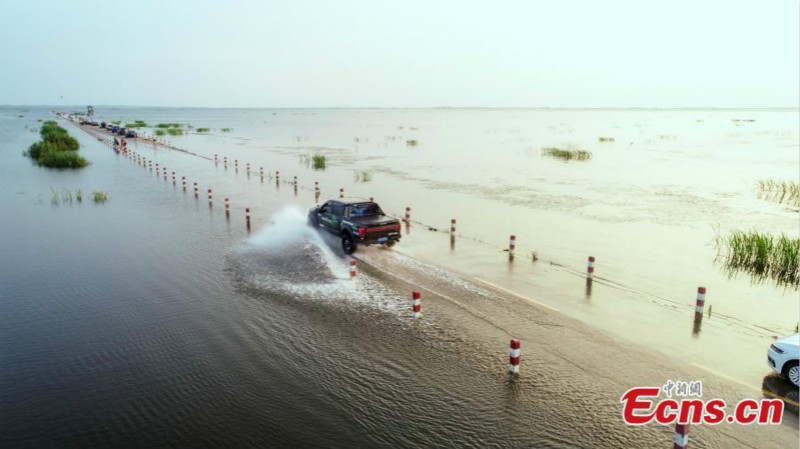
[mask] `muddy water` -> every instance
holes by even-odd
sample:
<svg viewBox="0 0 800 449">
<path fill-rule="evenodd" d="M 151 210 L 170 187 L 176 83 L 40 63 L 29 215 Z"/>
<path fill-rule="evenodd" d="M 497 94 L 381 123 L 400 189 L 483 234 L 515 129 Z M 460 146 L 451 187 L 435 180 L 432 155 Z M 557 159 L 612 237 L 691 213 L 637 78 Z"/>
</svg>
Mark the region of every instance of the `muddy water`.
<svg viewBox="0 0 800 449">
<path fill-rule="evenodd" d="M 535 230 L 537 220 L 524 218 L 533 205 L 505 200 L 507 192 L 530 198 L 503 181 L 504 158 L 488 158 L 467 143 L 478 131 L 468 123 L 452 124 L 451 111 L 113 111 L 116 116 L 150 121 L 187 121 L 197 126 L 232 127 L 233 133 L 173 138 L 173 143 L 211 157 L 216 153 L 240 160 L 240 172 L 180 153 L 135 147 L 205 189 L 213 187 L 216 201 L 210 208 L 203 194 L 198 199 L 78 133 L 93 166 L 80 172 L 46 171 L 30 165 L 18 152 L 36 137 L 23 129 L 46 111 L 3 112 L 3 199 L 13 214 L 2 214 L 2 243 L 2 419 L 12 430 L 3 434 L 4 446 L 231 446 L 490 446 L 590 447 L 595 446 L 658 447 L 671 439 L 671 430 L 654 427 L 633 432 L 618 423 L 618 395 L 634 383 L 654 383 L 674 374 L 697 378 L 706 373 L 696 368 L 684 367 L 553 315 L 527 309 L 523 300 L 501 299 L 419 261 L 426 259 L 527 294 L 521 280 L 534 279 L 535 299 L 547 303 L 548 293 L 561 302 L 549 306 L 602 327 L 612 327 L 626 316 L 621 306 L 648 293 L 648 287 L 626 277 L 637 293 L 622 297 L 596 286 L 591 298 L 604 300 L 596 308 L 565 298 L 562 287 L 572 288 L 570 271 L 548 265 L 508 264 L 499 249 L 513 230 L 518 219 Z M 340 185 L 357 196 L 375 196 L 388 209 L 400 212 L 409 196 L 415 220 L 434 224 L 451 215 L 437 204 L 459 209 L 460 237 L 452 250 L 446 236 L 415 226 L 397 252 L 363 251 L 364 268 L 356 284 L 346 278 L 347 267 L 333 240 L 302 227 L 302 208 L 314 199 L 308 187 L 319 178 L 325 195 L 335 194 Z M 464 166 L 434 150 L 425 156 L 426 138 L 416 147 L 374 141 L 392 122 L 409 123 L 423 116 L 465 145 Z M 752 447 L 776 447 L 797 438 L 796 426 L 745 434 L 697 430 L 698 447 L 729 447 L 744 438 Z M 503 352 L 511 334 L 532 342 L 526 367 L 539 374 L 511 386 L 503 372 Z M 559 235 L 534 237 L 558 250 L 537 249 L 540 259 L 560 262 L 571 252 L 582 260 L 573 269 L 581 272 L 583 256 L 564 223 Z M 89 202 L 52 204 L 49 187 L 108 191 L 112 201 L 101 206 Z M 410 321 L 404 296 L 411 287 L 396 276 L 430 287 L 431 304 L 419 322 Z M 290 185 L 244 173 L 245 162 L 302 179 L 297 196 Z M 557 219 L 571 210 L 559 210 L 558 190 L 544 181 L 540 216 Z M 296 157 L 318 151 L 330 154 L 328 171 L 312 173 Z M 740 399 L 744 386 L 708 376 L 712 393 Z M 766 288 L 764 302 L 790 314 L 797 301 Z M 486 192 L 464 187 L 482 180 L 507 187 Z M 423 133 L 422 124 L 392 125 L 395 133 Z M 252 206 L 254 227 L 249 235 L 244 228 L 243 208 Z M 372 170 L 372 182 L 354 182 L 353 170 Z M 231 198 L 234 213 L 228 222 L 221 208 L 223 197 Z M 636 314 L 664 308 L 647 299 Z M 541 171 L 544 178 L 570 167 L 563 164 Z M 464 184 L 442 188 L 434 182 L 447 182 Z M 493 240 L 491 228 L 505 235 Z M 729 359 L 738 353 L 726 346 Z"/>
</svg>

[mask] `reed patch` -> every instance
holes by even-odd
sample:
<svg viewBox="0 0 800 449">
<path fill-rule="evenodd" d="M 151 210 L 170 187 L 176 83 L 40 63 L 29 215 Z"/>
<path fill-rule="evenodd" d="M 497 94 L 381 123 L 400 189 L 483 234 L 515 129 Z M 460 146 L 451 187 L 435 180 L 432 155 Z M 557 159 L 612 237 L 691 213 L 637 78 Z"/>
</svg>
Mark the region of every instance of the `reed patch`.
<svg viewBox="0 0 800 449">
<path fill-rule="evenodd" d="M 592 158 L 592 153 L 589 151 L 577 149 L 565 149 L 554 147 L 547 147 L 542 149 L 541 154 L 544 156 L 560 159 L 566 161 L 574 160 L 583 161 L 588 160 Z"/>
<path fill-rule="evenodd" d="M 746 231 L 735 230 L 730 232 L 728 236 L 722 236 L 718 233 L 715 239 L 715 246 L 717 255 L 716 262 L 722 265 L 723 270 L 730 278 L 742 273 L 749 275 L 753 284 L 760 284 L 770 280 L 780 287 L 798 289 L 799 273 L 798 256 L 800 252 L 800 239 L 789 237 L 785 235 L 776 236 L 754 230 Z"/>
<path fill-rule="evenodd" d="M 796 207 L 800 207 L 800 183 L 792 181 L 779 181 L 771 179 L 758 180 L 757 195 L 760 199 L 777 203 L 784 204 Z"/>
</svg>

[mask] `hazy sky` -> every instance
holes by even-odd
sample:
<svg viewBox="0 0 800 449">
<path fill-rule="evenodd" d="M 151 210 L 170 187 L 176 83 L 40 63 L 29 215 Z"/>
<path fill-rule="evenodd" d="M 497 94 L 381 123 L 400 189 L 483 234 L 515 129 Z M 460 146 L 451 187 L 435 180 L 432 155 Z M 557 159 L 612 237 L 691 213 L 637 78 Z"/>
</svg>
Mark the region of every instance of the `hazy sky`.
<svg viewBox="0 0 800 449">
<path fill-rule="evenodd" d="M 798 107 L 800 92 L 799 6 L 797 0 L 587 1 L 392 1 L 136 1 L 132 2 L 0 0 L 0 104 L 32 104 L 293 107 L 337 107 L 360 106 L 397 107 L 462 106 L 513 107 Z"/>
</svg>

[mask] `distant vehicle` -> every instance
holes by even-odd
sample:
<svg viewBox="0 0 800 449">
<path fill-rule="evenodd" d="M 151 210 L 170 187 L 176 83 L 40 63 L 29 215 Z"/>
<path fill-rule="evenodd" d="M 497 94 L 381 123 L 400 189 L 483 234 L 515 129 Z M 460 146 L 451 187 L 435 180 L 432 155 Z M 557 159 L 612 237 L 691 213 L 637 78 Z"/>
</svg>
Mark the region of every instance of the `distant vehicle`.
<svg viewBox="0 0 800 449">
<path fill-rule="evenodd" d="M 100 125 L 99 124 L 99 123 L 95 121 L 91 121 L 90 124 L 90 125 L 95 127 Z"/>
<path fill-rule="evenodd" d="M 768 350 L 768 364 L 773 370 L 787 378 L 795 387 L 800 386 L 800 369 L 798 365 L 800 358 L 800 334 L 796 334 L 779 339 L 771 344 Z"/>
<path fill-rule="evenodd" d="M 111 132 L 113 133 L 117 133 L 119 131 L 120 127 L 116 125 L 115 125 L 111 127 Z"/>
<path fill-rule="evenodd" d="M 135 138 L 137 137 L 137 133 L 133 130 L 127 130 L 126 134 L 125 132 L 125 137 L 128 138 Z"/>
<path fill-rule="evenodd" d="M 127 130 L 126 128 L 119 128 L 119 130 L 117 132 L 118 135 L 124 136 L 126 134 Z"/>
<path fill-rule="evenodd" d="M 100 123 L 100 128 L 106 128 L 106 121 L 105 123 L 104 121 Z"/>
<path fill-rule="evenodd" d="M 356 249 L 356 245 L 371 245 L 380 244 L 390 247 L 401 239 L 401 226 L 398 220 L 385 215 L 377 203 L 358 201 L 348 201 L 343 199 L 328 201 L 322 205 L 310 209 L 308 215 L 308 221 L 311 226 L 324 229 L 341 237 L 342 248 L 346 254 L 352 254 Z"/>
</svg>

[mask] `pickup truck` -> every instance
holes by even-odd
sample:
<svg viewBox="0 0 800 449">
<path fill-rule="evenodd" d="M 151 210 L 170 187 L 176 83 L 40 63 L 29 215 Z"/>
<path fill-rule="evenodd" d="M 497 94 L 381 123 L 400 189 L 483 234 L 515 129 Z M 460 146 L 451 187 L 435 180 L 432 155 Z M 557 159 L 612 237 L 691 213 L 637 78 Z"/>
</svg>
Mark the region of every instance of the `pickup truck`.
<svg viewBox="0 0 800 449">
<path fill-rule="evenodd" d="M 390 247 L 401 239 L 401 225 L 398 220 L 385 215 L 377 203 L 360 201 L 349 201 L 342 199 L 328 201 L 322 205 L 310 209 L 308 215 L 308 222 L 312 227 L 321 228 L 341 237 L 342 248 L 346 254 L 352 254 L 356 249 L 356 245 L 369 245 L 380 244 Z"/>
</svg>

